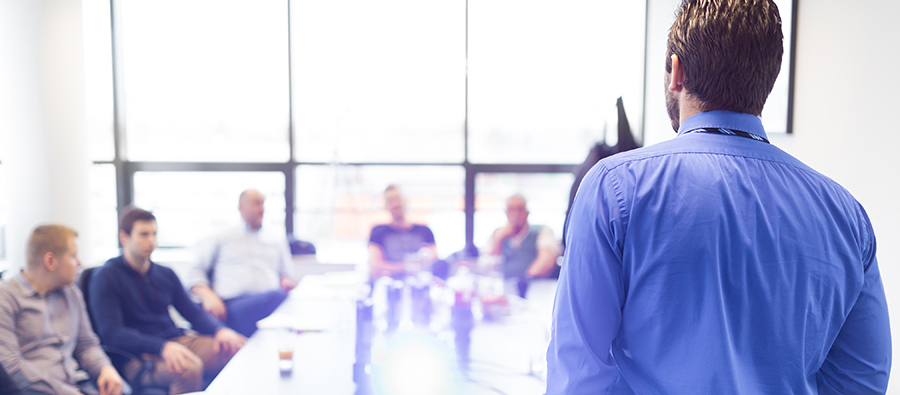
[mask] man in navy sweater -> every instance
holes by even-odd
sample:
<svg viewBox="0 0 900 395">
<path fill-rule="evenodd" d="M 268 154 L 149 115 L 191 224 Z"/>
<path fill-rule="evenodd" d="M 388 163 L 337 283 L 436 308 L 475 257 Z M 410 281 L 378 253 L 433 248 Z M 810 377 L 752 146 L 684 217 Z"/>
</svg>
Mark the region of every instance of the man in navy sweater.
<svg viewBox="0 0 900 395">
<path fill-rule="evenodd" d="M 111 259 L 93 275 L 90 285 L 89 302 L 101 342 L 151 359 L 155 363 L 152 372 L 144 376 L 144 385 L 169 386 L 171 395 L 202 390 L 203 375 L 215 376 L 245 342 L 246 338 L 223 326 L 192 302 L 172 269 L 150 262 L 150 255 L 156 247 L 157 221 L 151 212 L 135 208 L 124 214 L 119 224 L 119 236 L 123 252 L 122 256 Z M 192 326 L 198 334 L 187 334 L 175 325 L 169 314 L 169 306 L 173 306 Z M 140 366 L 140 361 L 132 360 L 122 367 L 127 379 L 133 380 Z"/>
</svg>

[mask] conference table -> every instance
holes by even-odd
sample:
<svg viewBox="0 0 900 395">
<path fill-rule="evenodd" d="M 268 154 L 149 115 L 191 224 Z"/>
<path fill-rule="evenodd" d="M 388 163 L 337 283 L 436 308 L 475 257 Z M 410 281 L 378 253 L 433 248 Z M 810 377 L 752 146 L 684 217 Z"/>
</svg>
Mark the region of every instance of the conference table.
<svg viewBox="0 0 900 395">
<path fill-rule="evenodd" d="M 460 369 L 456 363 L 451 332 L 414 331 L 398 331 L 390 337 L 376 337 L 371 354 L 371 364 L 366 367 L 365 374 L 354 378 L 354 363 L 358 360 L 357 339 L 357 302 L 368 295 L 365 278 L 356 272 L 335 272 L 304 276 L 285 302 L 268 318 L 259 323 L 260 328 L 226 366 L 204 393 L 214 395 L 265 394 L 333 394 L 337 395 L 402 394 L 500 394 L 535 395 L 544 393 L 545 357 L 552 300 L 556 285 L 555 280 L 539 280 L 532 283 L 527 300 L 511 297 L 508 315 L 491 320 L 477 318 L 471 333 L 470 362 L 467 369 Z M 293 368 L 280 370 L 279 349 L 293 349 Z M 424 362 L 420 359 L 404 360 L 401 350 L 405 344 L 418 356 L 430 353 L 433 363 Z"/>
</svg>

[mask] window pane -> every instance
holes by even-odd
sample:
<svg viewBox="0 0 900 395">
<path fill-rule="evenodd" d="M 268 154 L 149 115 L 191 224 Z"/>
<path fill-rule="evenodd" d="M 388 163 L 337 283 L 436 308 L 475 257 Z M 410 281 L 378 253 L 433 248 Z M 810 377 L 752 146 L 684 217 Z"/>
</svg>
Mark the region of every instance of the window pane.
<svg viewBox="0 0 900 395">
<path fill-rule="evenodd" d="M 85 70 L 86 126 L 89 138 L 90 158 L 96 161 L 110 161 L 114 159 L 113 123 L 113 92 L 111 26 L 110 17 L 110 0 L 86 0 L 82 2 L 83 12 L 83 19 Z"/>
<path fill-rule="evenodd" d="M 292 1 L 293 96 L 297 159 L 302 162 L 462 162 L 464 154 L 465 80 L 465 2 L 449 1 L 389 0 L 385 1 L 345 0 L 321 1 Z"/>
<path fill-rule="evenodd" d="M 614 137 L 617 123 L 615 100 L 621 96 L 635 135 L 640 129 L 643 94 L 644 2 L 599 2 L 590 0 L 538 1 L 497 0 L 469 3 L 469 161 L 481 163 L 579 163 L 595 142 L 604 140 L 604 131 Z"/>
<path fill-rule="evenodd" d="M 286 162 L 289 157 L 288 132 L 288 69 L 287 2 L 280 0 L 263 0 L 250 2 L 209 0 L 160 0 L 156 1 L 124 1 L 116 3 L 122 6 L 123 66 L 126 113 L 127 151 L 129 160 L 152 161 L 241 161 Z"/>
<path fill-rule="evenodd" d="M 504 226 L 507 222 L 505 211 L 507 198 L 518 193 L 525 196 L 529 213 L 528 222 L 534 225 L 543 225 L 551 228 L 557 240 L 561 239 L 570 190 L 575 178 L 571 173 L 478 173 L 476 177 L 476 210 L 474 220 L 474 241 L 477 246 L 485 246 L 491 234 L 496 228 Z"/>
<path fill-rule="evenodd" d="M 118 242 L 118 224 L 116 186 L 116 173 L 115 166 L 111 164 L 92 165 L 89 177 L 89 191 L 90 195 L 89 206 L 90 213 L 88 221 L 90 240 L 84 240 L 90 243 L 91 251 L 90 261 L 83 261 L 84 266 L 93 266 L 102 264 L 109 258 L 119 255 Z"/>
<path fill-rule="evenodd" d="M 138 207 L 152 211 L 157 218 L 159 227 L 158 240 L 160 247 L 191 247 L 201 240 L 231 226 L 240 226 L 243 222 L 237 209 L 239 196 L 242 191 L 251 188 L 257 189 L 266 197 L 264 222 L 263 226 L 275 232 L 285 234 L 285 222 L 284 175 L 280 172 L 136 172 L 134 178 L 135 203 Z"/>
<path fill-rule="evenodd" d="M 455 166 L 322 166 L 307 165 L 297 167 L 297 206 L 295 218 L 295 235 L 316 245 L 318 261 L 329 263 L 347 263 L 362 264 L 367 262 L 367 245 L 372 226 L 390 222 L 390 215 L 383 209 L 383 190 L 392 183 L 399 187 L 407 201 L 407 216 L 411 222 L 428 225 L 434 233 L 439 256 L 444 257 L 463 248 L 465 243 L 464 185 L 465 175 L 463 167 Z"/>
</svg>

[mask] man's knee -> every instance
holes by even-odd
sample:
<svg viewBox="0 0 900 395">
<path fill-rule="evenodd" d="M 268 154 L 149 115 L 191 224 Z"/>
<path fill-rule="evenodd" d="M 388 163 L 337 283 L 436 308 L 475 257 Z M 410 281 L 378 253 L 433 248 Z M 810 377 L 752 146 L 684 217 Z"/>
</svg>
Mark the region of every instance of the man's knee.
<svg viewBox="0 0 900 395">
<path fill-rule="evenodd" d="M 204 364 L 199 358 L 195 360 L 185 361 L 182 372 L 177 375 L 179 381 L 193 383 L 198 383 L 202 382 L 203 375 L 204 369 Z"/>
<path fill-rule="evenodd" d="M 184 367 L 184 371 L 182 375 L 186 376 L 195 375 L 202 375 L 204 368 L 204 364 L 202 360 L 198 356 L 198 358 L 191 360 L 185 362 Z"/>
</svg>

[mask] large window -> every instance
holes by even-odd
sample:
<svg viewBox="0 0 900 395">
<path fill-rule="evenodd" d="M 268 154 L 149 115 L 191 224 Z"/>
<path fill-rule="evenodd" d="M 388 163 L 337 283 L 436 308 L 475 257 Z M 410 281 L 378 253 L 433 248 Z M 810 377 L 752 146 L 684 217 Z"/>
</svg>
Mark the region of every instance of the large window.
<svg viewBox="0 0 900 395">
<path fill-rule="evenodd" d="M 294 131 L 297 160 L 303 162 L 365 162 L 412 163 L 461 162 L 464 158 L 464 134 L 466 87 L 466 10 L 464 1 L 389 0 L 385 1 L 351 0 L 302 0 L 291 2 L 291 33 Z"/>
<path fill-rule="evenodd" d="M 121 10 L 121 51 L 124 94 L 119 97 L 125 107 L 125 137 L 128 160 L 144 161 L 284 162 L 289 156 L 288 138 L 289 114 L 287 2 L 282 0 L 235 1 L 204 0 L 162 0 L 158 1 L 116 1 Z"/>
<path fill-rule="evenodd" d="M 397 185 L 407 201 L 407 218 L 414 223 L 426 224 L 434 231 L 439 256 L 446 256 L 463 248 L 466 240 L 464 205 L 465 170 L 460 166 L 354 166 L 308 165 L 298 168 L 297 179 L 295 233 L 298 238 L 311 241 L 316 245 L 320 261 L 349 263 L 366 261 L 368 238 L 373 225 L 390 223 L 391 218 L 384 208 L 383 191 L 389 185 Z"/>
<path fill-rule="evenodd" d="M 204 237 L 208 237 L 230 226 L 241 226 L 241 220 L 238 210 L 238 200 L 241 192 L 251 188 L 259 190 L 266 198 L 264 221 L 263 226 L 276 232 L 284 233 L 285 221 L 284 174 L 276 172 L 187 172 L 141 171 L 134 174 L 134 201 L 137 206 L 154 212 L 159 224 L 158 243 L 161 248 L 193 246 Z"/>
<path fill-rule="evenodd" d="M 509 195 L 520 192 L 528 198 L 532 223 L 548 225 L 560 237 L 572 181 L 571 166 L 581 162 L 595 142 L 616 143 L 616 99 L 621 97 L 636 140 L 652 143 L 663 138 L 644 138 L 643 129 L 668 129 L 660 85 L 662 48 L 677 0 L 637 2 L 472 0 L 448 2 L 405 0 L 263 0 L 258 2 L 198 0 L 139 2 L 112 0 L 114 56 L 103 55 L 97 59 L 111 59 L 115 76 L 115 101 L 95 100 L 91 111 L 106 111 L 115 103 L 115 120 L 106 115 L 91 118 L 96 164 L 110 166 L 96 172 L 105 180 L 115 173 L 118 210 L 131 203 L 154 210 L 160 218 L 160 242 L 163 247 L 186 247 L 226 223 L 237 223 L 236 196 L 244 187 L 260 188 L 268 197 L 266 224 L 316 245 L 320 262 L 358 263 L 364 260 L 370 227 L 388 221 L 380 197 L 386 184 L 399 184 L 409 200 L 410 218 L 434 228 L 442 257 L 471 244 L 481 245 L 493 229 L 504 224 L 503 205 Z M 789 74 L 783 71 L 763 116 L 767 126 L 788 123 Z M 786 54 L 790 54 L 791 3 L 779 0 L 785 22 Z M 117 146 L 102 137 L 114 122 Z M 95 83 L 94 92 L 109 92 L 110 86 Z M 109 200 L 97 204 L 109 212 Z"/>
<path fill-rule="evenodd" d="M 535 1 L 469 1 L 469 160 L 483 163 L 578 163 L 595 142 L 604 140 L 604 131 L 616 131 L 616 97 L 622 97 L 632 126 L 640 130 L 643 89 L 644 2 L 600 2 L 591 0 Z"/>
</svg>

